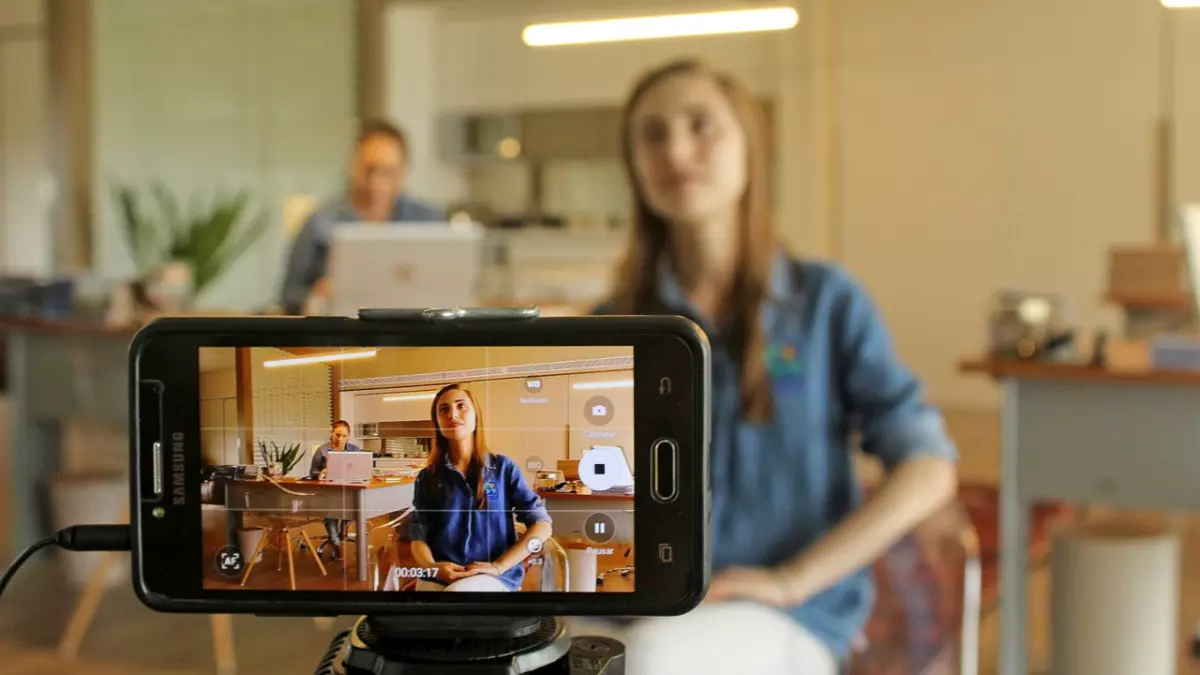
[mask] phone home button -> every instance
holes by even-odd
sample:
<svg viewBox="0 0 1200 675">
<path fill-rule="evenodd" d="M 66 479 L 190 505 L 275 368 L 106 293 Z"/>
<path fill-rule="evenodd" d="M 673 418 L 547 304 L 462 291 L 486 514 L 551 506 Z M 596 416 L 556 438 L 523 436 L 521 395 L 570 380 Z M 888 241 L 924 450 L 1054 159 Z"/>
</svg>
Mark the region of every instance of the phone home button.
<svg viewBox="0 0 1200 675">
<path fill-rule="evenodd" d="M 652 460 L 651 464 L 652 474 L 652 495 L 655 500 L 661 503 L 668 503 L 674 501 L 678 495 L 678 447 L 674 440 L 663 438 L 654 442 L 652 446 Z"/>
</svg>

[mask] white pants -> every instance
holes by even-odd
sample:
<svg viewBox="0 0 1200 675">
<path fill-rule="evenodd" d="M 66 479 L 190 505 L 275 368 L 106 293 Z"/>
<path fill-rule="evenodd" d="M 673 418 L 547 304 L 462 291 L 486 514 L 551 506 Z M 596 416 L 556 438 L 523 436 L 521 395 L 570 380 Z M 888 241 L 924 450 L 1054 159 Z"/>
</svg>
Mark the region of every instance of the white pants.
<svg viewBox="0 0 1200 675">
<path fill-rule="evenodd" d="M 509 588 L 497 578 L 482 574 L 464 578 L 447 585 L 433 581 L 423 580 L 418 580 L 414 590 L 423 591 L 468 592 L 509 592 Z"/>
<path fill-rule="evenodd" d="M 757 675 L 838 675 L 838 665 L 834 656 L 823 644 L 787 615 L 760 604 L 745 602 L 726 602 L 702 605 L 683 616 L 643 619 L 626 629 L 591 620 L 571 618 L 569 622 L 571 636 L 598 635 L 621 640 L 626 646 L 626 675 L 725 675 L 729 673 L 743 673 Z"/>
</svg>

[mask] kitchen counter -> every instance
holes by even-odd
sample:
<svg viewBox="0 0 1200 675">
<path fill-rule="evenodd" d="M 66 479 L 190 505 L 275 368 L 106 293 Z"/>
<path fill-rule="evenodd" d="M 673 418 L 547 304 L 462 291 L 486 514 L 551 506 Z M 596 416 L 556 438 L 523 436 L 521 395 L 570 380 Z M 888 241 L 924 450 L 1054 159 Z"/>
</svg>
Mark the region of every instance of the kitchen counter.
<svg viewBox="0 0 1200 675">
<path fill-rule="evenodd" d="M 579 494 L 536 490 L 537 494 L 542 497 L 553 522 L 553 533 L 557 537 L 583 536 L 587 519 L 594 514 L 601 513 L 608 515 L 613 521 L 613 542 L 632 542 L 634 538 L 634 495 L 600 494 Z"/>
</svg>

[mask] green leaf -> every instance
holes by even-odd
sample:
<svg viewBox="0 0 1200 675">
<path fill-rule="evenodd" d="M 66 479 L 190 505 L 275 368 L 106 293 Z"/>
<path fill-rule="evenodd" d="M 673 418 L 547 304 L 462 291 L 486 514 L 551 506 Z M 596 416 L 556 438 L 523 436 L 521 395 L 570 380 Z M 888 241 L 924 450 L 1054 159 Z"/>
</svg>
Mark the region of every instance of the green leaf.
<svg viewBox="0 0 1200 675">
<path fill-rule="evenodd" d="M 182 217 L 177 201 L 162 182 L 155 182 L 151 187 L 151 191 L 155 198 L 162 213 L 165 228 L 173 241 L 186 227 L 186 222 Z"/>
<path fill-rule="evenodd" d="M 267 230 L 270 222 L 265 213 L 256 213 L 243 224 L 249 209 L 250 195 L 244 190 L 227 199 L 219 195 L 207 206 L 192 196 L 186 213 L 181 209 L 178 200 L 162 182 L 155 182 L 149 188 L 160 216 L 157 220 L 146 217 L 134 188 L 126 186 L 115 186 L 113 193 L 121 220 L 123 233 L 140 274 L 166 261 L 178 261 L 190 265 L 193 275 L 193 294 L 198 295 L 229 269 Z"/>
<path fill-rule="evenodd" d="M 192 259 L 195 269 L 195 288 L 198 293 L 217 277 L 222 268 L 222 248 L 240 219 L 249 198 L 244 192 L 227 202 L 218 204 L 207 221 L 201 224 L 194 233 Z"/>
<path fill-rule="evenodd" d="M 144 215 L 138 203 L 137 195 L 131 187 L 117 185 L 113 189 L 113 198 L 116 203 L 126 241 L 133 259 L 135 267 L 139 274 L 155 264 L 156 234 L 156 227 Z"/>
<path fill-rule="evenodd" d="M 225 242 L 212 262 L 210 268 L 207 272 L 212 280 L 218 278 L 255 244 L 267 230 L 270 223 L 266 213 L 260 213 L 244 227 L 234 235 L 232 239 Z"/>
</svg>

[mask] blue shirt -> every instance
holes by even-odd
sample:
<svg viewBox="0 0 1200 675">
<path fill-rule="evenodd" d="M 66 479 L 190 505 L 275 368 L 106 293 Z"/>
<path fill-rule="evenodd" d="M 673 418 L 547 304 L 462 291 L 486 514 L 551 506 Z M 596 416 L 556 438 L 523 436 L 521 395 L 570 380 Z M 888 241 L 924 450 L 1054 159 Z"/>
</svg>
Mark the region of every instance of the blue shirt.
<svg viewBox="0 0 1200 675">
<path fill-rule="evenodd" d="M 287 266 L 280 305 L 287 314 L 298 314 L 302 312 L 312 286 L 325 275 L 329 242 L 333 229 L 343 223 L 361 221 L 360 217 L 346 199 L 342 198 L 325 204 L 312 213 L 305 222 L 293 244 Z M 402 196 L 396 200 L 388 220 L 392 223 L 400 222 L 445 221 L 445 215 L 443 211 Z"/>
<path fill-rule="evenodd" d="M 850 436 L 857 430 L 863 451 L 878 456 L 889 469 L 922 452 L 951 459 L 958 457 L 939 412 L 924 401 L 921 383 L 898 359 L 884 324 L 866 291 L 839 267 L 827 263 L 792 260 L 780 253 L 773 264 L 769 298 L 759 313 L 765 333 L 768 370 L 773 390 L 774 416 L 763 424 L 745 420 L 740 405 L 741 368 L 727 349 L 726 338 L 692 307 L 674 275 L 664 266 L 660 271 L 657 293 L 664 313 L 687 315 L 708 333 L 712 348 L 712 564 L 714 572 L 733 566 L 774 566 L 789 560 L 811 545 L 859 506 L 863 496 L 853 468 Z M 847 657 L 852 639 L 861 631 L 874 604 L 874 590 L 868 566 L 787 612 L 840 658 Z"/>
<path fill-rule="evenodd" d="M 441 485 L 436 487 L 431 477 L 432 466 L 420 471 L 415 482 L 410 536 L 413 541 L 424 541 L 430 548 L 435 561 L 468 565 L 475 562 L 493 562 L 518 541 L 514 517 L 528 527 L 539 521 L 551 521 L 542 499 L 530 488 L 518 466 L 506 456 L 491 453 L 484 470 L 486 509 L 477 509 L 475 485 L 447 460 L 437 469 Z M 518 563 L 498 577 L 512 590 L 519 590 L 525 574 L 524 566 Z"/>
</svg>

